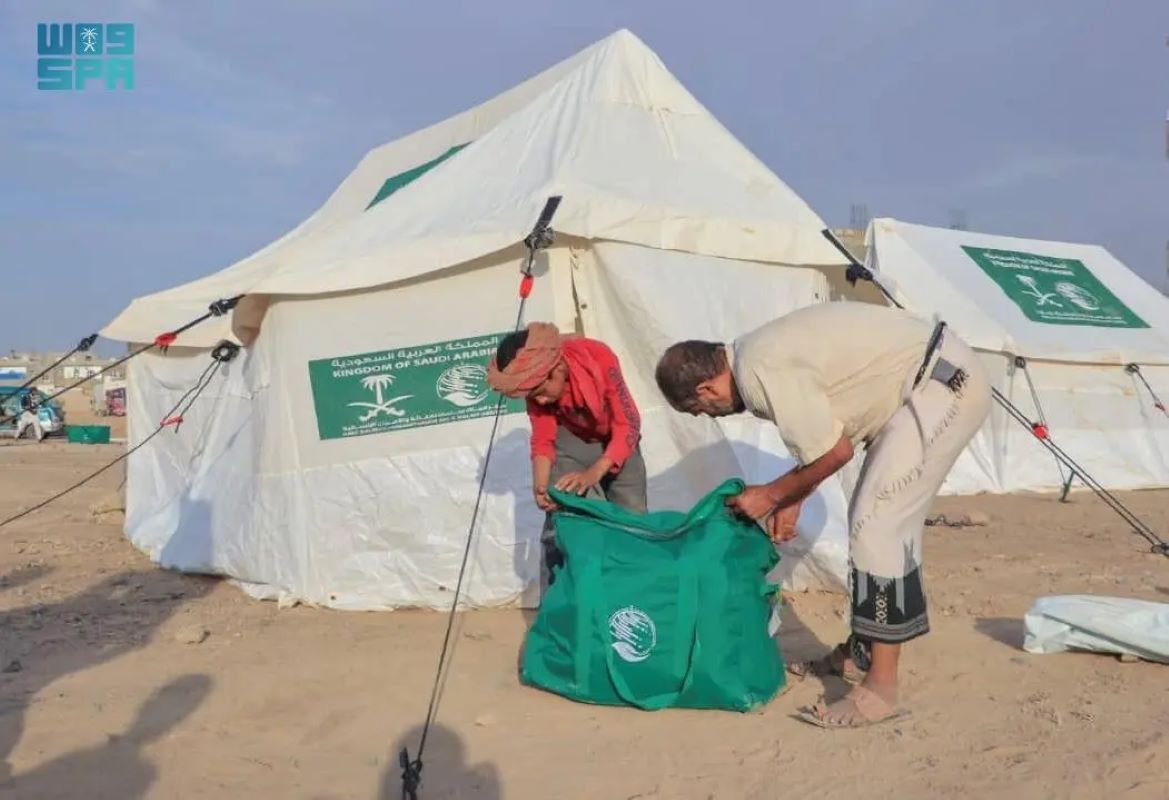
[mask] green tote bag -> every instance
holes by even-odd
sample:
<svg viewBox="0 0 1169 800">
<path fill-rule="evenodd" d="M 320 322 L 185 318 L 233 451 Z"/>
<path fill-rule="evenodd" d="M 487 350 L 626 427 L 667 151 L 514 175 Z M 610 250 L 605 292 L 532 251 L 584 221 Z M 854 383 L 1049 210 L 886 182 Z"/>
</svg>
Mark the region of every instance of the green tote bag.
<svg viewBox="0 0 1169 800">
<path fill-rule="evenodd" d="M 555 514 L 557 540 L 566 560 L 557 570 L 526 639 L 522 663 L 523 682 L 584 703 L 633 706 L 647 710 L 675 707 L 748 711 L 771 700 L 786 682 L 781 650 L 767 631 L 773 596 L 779 588 L 765 578 L 780 558 L 759 525 L 738 518 L 725 507 L 725 500 L 743 490 L 743 481 L 730 480 L 706 496 L 688 512 L 666 511 L 637 514 L 607 502 L 551 491 L 562 510 Z"/>
</svg>

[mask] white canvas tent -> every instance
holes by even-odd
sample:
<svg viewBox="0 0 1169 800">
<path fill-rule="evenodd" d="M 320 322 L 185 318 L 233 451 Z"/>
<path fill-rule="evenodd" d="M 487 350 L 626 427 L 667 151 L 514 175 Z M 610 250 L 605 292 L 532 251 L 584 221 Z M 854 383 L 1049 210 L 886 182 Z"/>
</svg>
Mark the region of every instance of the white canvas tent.
<svg viewBox="0 0 1169 800">
<path fill-rule="evenodd" d="M 1156 408 L 1147 388 L 1126 366 L 1134 363 L 1161 399 L 1169 399 L 1169 301 L 1100 246 L 1033 240 L 914 225 L 892 219 L 875 219 L 867 231 L 867 266 L 905 307 L 926 315 L 937 314 L 979 351 L 997 387 L 1034 420 L 1043 413 L 1053 439 L 1103 486 L 1114 490 L 1169 486 L 1169 418 Z M 996 407 L 986 425 L 949 475 L 944 492 L 956 494 L 1060 489 L 1064 476 L 1053 457 L 1033 440 L 1032 434 Z M 1026 370 L 1015 366 L 1016 356 L 1025 359 Z"/>
<path fill-rule="evenodd" d="M 259 596 L 283 596 L 344 609 L 448 606 L 490 437 L 494 399 L 485 389 L 483 364 L 515 321 L 522 240 L 549 195 L 562 195 L 555 246 L 541 254 L 526 320 L 542 319 L 604 339 L 617 351 L 641 410 L 652 506 L 684 508 L 730 475 L 769 479 L 791 463 L 772 427 L 752 419 L 696 420 L 668 411 L 652 384 L 652 367 L 662 348 L 679 337 L 729 338 L 793 308 L 828 300 L 841 279 L 841 259 L 819 235 L 824 225 L 814 212 L 712 117 L 637 38 L 623 30 L 489 102 L 371 152 L 314 215 L 272 245 L 212 276 L 135 301 L 101 333 L 110 338 L 142 343 L 202 313 L 216 299 L 246 294 L 233 316 L 191 329 L 166 356 L 152 352 L 130 362 L 128 407 L 131 445 L 146 437 L 208 364 L 207 349 L 226 337 L 247 345 L 199 400 L 176 435 L 160 435 L 129 461 L 126 534 L 163 566 L 229 575 Z M 539 515 L 530 498 L 527 420 L 513 404 L 503 419 L 491 461 L 464 601 L 474 606 L 529 602 L 538 570 Z M 846 562 L 844 492 L 834 480 L 806 503 L 798 539 L 780 568 L 787 586 L 840 588 Z"/>
</svg>

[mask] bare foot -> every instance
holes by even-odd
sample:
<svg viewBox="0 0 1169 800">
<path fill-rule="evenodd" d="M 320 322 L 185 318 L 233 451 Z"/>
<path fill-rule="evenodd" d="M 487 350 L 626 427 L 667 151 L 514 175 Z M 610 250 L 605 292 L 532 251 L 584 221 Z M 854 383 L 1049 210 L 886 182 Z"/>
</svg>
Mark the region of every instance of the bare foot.
<svg viewBox="0 0 1169 800">
<path fill-rule="evenodd" d="M 898 699 L 898 686 L 896 681 L 876 681 L 871 673 L 865 679 L 861 685 L 865 689 L 877 695 L 884 703 L 890 707 L 895 707 Z"/>
</svg>

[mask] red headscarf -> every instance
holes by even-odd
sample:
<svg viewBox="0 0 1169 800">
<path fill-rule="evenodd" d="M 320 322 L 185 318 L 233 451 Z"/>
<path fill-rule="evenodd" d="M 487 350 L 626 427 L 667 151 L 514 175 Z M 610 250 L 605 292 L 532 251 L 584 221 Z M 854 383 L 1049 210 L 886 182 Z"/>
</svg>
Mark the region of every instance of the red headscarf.
<svg viewBox="0 0 1169 800">
<path fill-rule="evenodd" d="M 597 420 L 604 416 L 604 390 L 606 379 L 603 368 L 595 360 L 578 335 L 562 335 L 556 326 L 548 323 L 531 323 L 527 329 L 529 338 L 506 368 L 500 370 L 494 357 L 488 368 L 488 384 L 496 391 L 513 398 L 524 397 L 541 384 L 562 360 L 569 370 L 573 405 L 583 405 Z"/>
<path fill-rule="evenodd" d="M 516 398 L 525 396 L 544 381 L 562 358 L 564 341 L 567 337 L 562 336 L 556 326 L 548 323 L 532 323 L 527 328 L 528 336 L 525 344 L 504 369 L 500 369 L 495 358 L 489 363 L 487 381 L 492 389 L 506 396 Z"/>
</svg>

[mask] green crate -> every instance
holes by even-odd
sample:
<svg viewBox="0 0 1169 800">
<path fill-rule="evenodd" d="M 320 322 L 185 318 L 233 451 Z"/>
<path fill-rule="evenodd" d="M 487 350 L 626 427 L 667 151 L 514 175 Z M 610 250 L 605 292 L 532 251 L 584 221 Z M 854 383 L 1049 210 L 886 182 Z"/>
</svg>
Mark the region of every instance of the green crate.
<svg viewBox="0 0 1169 800">
<path fill-rule="evenodd" d="M 66 430 L 68 442 L 86 444 L 108 444 L 110 439 L 111 426 L 89 425 L 69 425 Z"/>
</svg>

